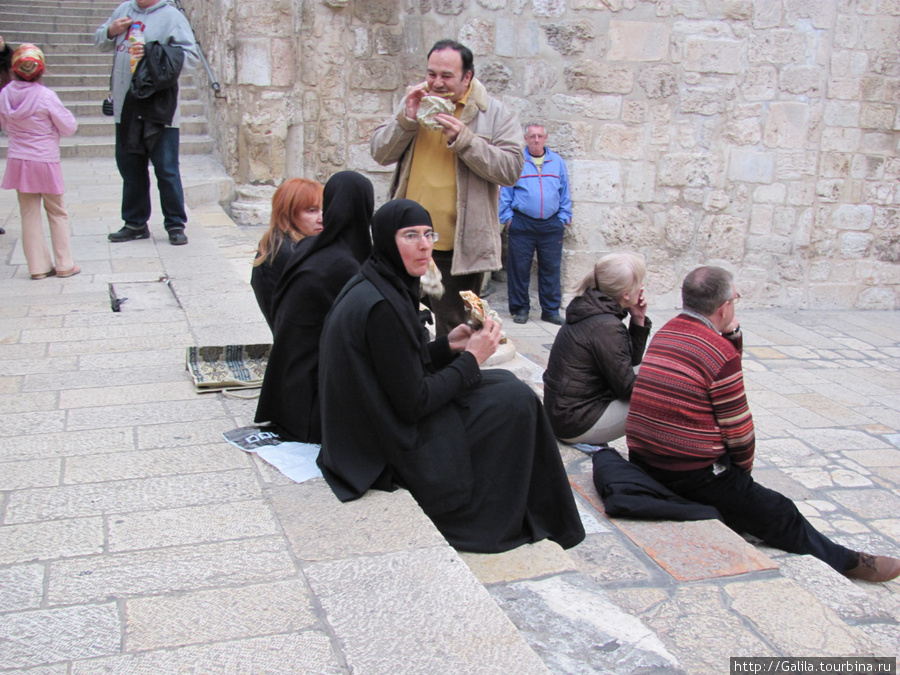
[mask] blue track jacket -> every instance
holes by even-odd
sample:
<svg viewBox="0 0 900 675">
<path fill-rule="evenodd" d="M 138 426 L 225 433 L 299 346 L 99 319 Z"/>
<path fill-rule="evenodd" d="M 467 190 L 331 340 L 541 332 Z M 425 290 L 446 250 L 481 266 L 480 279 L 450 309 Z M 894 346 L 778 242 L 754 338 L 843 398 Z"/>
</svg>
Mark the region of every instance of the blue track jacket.
<svg viewBox="0 0 900 675">
<path fill-rule="evenodd" d="M 505 223 L 511 221 L 514 210 L 535 219 L 544 220 L 557 215 L 560 221 L 567 225 L 571 220 L 571 200 L 566 166 L 563 159 L 557 154 L 546 148 L 544 161 L 541 174 L 537 169 L 527 148 L 524 150 L 525 162 L 521 176 L 515 186 L 501 188 L 499 203 L 499 221 Z"/>
</svg>

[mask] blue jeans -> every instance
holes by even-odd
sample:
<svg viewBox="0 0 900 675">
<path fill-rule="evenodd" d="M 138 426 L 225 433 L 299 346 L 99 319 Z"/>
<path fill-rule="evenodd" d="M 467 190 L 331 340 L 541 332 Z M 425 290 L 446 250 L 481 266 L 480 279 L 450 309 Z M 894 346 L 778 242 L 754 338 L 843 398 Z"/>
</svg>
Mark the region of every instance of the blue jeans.
<svg viewBox="0 0 900 675">
<path fill-rule="evenodd" d="M 134 154 L 126 152 L 123 124 L 116 124 L 116 163 L 123 182 L 121 215 L 125 225 L 131 229 L 142 229 L 146 226 L 151 214 L 150 185 L 148 162 L 153 164 L 157 182 L 166 231 L 183 230 L 187 220 L 179 164 L 179 131 L 176 127 L 164 129 L 158 142 L 149 154 Z"/>
<path fill-rule="evenodd" d="M 514 210 L 508 233 L 508 252 L 507 267 L 509 311 L 514 315 L 520 311 L 530 310 L 529 291 L 530 275 L 532 260 L 536 251 L 538 260 L 538 293 L 542 316 L 559 314 L 561 302 L 561 262 L 565 225 L 555 216 L 543 220 L 535 219 Z"/>
</svg>

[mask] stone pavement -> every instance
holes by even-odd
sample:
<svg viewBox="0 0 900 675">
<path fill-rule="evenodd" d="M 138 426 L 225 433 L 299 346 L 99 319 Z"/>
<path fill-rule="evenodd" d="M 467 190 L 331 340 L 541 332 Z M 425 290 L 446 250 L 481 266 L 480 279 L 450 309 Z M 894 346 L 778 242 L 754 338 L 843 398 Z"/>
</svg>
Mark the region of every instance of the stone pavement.
<svg viewBox="0 0 900 675">
<path fill-rule="evenodd" d="M 251 423 L 256 402 L 196 393 L 183 367 L 186 346 L 270 341 L 247 281 L 258 229 L 238 228 L 215 202 L 218 186 L 203 181 L 216 168 L 184 157 L 190 203 L 189 246 L 170 247 L 157 214 L 151 222 L 152 239 L 111 245 L 105 235 L 117 228 L 120 183 L 112 159 L 64 159 L 74 256 L 84 273 L 69 279 L 29 280 L 18 240 L 18 215 L 14 193 L 0 192 L 0 253 L 0 449 L 0 672 L 79 675 L 99 673 L 725 673 L 730 655 L 897 655 L 900 650 L 900 584 L 852 583 L 815 560 L 751 545 L 716 522 L 685 523 L 608 520 L 590 482 L 590 458 L 569 446 L 561 447 L 589 535 L 583 544 L 567 552 L 546 541 L 497 556 L 455 553 L 404 491 L 370 494 L 356 502 L 340 505 L 320 479 L 296 485 L 263 462 L 224 442 L 221 433 Z M 745 376 L 760 438 L 755 476 L 792 497 L 818 527 L 845 545 L 900 556 L 900 316 L 896 313 L 762 311 L 739 307 L 746 336 Z M 540 373 L 556 328 L 534 320 L 521 326 L 504 325 L 522 355 L 507 366 L 539 390 Z M 123 303 L 119 313 L 110 311 L 110 284 Z M 650 307 L 656 326 L 675 313 Z M 502 290 L 490 298 L 505 316 Z"/>
</svg>

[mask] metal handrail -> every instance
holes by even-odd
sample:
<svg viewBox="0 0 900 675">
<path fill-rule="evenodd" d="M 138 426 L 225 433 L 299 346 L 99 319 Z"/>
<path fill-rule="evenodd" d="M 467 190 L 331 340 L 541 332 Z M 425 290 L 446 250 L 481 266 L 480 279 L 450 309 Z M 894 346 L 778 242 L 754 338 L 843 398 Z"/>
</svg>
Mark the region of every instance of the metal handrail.
<svg viewBox="0 0 900 675">
<path fill-rule="evenodd" d="M 210 86 L 214 92 L 215 98 L 228 98 L 220 95 L 221 85 L 216 79 L 205 56 L 200 41 L 195 37 L 195 41 L 197 45 L 200 59 L 210 81 Z M 180 0 L 173 0 L 175 5 L 183 14 L 190 25 L 190 20 L 187 16 L 186 12 L 182 5 Z"/>
</svg>

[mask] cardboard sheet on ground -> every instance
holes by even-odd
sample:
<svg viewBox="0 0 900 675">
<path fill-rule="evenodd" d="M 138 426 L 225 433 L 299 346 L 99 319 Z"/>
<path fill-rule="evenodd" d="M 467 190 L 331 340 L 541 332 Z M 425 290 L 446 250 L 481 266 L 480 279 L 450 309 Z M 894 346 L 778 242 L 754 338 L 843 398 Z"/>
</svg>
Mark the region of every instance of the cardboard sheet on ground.
<svg viewBox="0 0 900 675">
<path fill-rule="evenodd" d="M 284 475 L 294 481 L 300 483 L 313 478 L 323 476 L 315 462 L 321 446 L 317 444 L 283 441 L 277 433 L 256 427 L 242 427 L 222 434 L 226 441 L 246 452 L 254 452 L 265 461 L 273 466 Z"/>
</svg>

